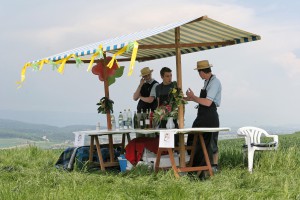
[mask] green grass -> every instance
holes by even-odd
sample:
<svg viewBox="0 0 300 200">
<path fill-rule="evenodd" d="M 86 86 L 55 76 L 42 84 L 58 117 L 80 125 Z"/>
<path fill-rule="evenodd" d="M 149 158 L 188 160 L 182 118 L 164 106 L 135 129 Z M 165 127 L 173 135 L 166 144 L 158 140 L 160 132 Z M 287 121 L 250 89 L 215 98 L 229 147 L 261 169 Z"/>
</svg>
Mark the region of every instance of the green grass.
<svg viewBox="0 0 300 200">
<path fill-rule="evenodd" d="M 79 171 L 67 172 L 55 169 L 54 165 L 61 151 L 59 150 L 44 150 L 34 146 L 10 150 L 0 150 L 0 199 L 6 200 L 13 199 L 70 199 L 74 200 L 79 199 L 214 199 L 300 199 L 300 133 L 290 135 L 283 135 L 279 136 L 280 144 L 278 151 L 272 151 L 256 152 L 254 162 L 254 171 L 252 175 L 247 171 L 247 167 L 243 161 L 242 150 L 241 146 L 244 140 L 240 139 L 226 140 L 220 141 L 220 160 L 221 172 L 206 181 L 201 181 L 188 177 L 175 178 L 172 171 L 162 172 L 155 174 L 142 167 L 136 169 L 127 173 L 118 173 L 114 171 L 104 172 L 97 171 L 92 173 L 84 171 Z"/>
<path fill-rule="evenodd" d="M 27 141 L 27 139 L 17 138 L 1 138 L 0 141 L 0 148 L 6 148 L 16 146 L 27 144 L 28 139 Z"/>
<path fill-rule="evenodd" d="M 62 146 L 68 146 L 71 144 L 66 144 L 59 142 L 61 143 L 56 142 L 42 141 L 36 141 L 20 138 L 1 138 L 0 141 L 0 149 L 5 148 L 7 148 L 22 147 L 31 145 L 36 146 L 44 149 L 48 149 L 52 147 L 55 147 L 55 145 Z"/>
</svg>

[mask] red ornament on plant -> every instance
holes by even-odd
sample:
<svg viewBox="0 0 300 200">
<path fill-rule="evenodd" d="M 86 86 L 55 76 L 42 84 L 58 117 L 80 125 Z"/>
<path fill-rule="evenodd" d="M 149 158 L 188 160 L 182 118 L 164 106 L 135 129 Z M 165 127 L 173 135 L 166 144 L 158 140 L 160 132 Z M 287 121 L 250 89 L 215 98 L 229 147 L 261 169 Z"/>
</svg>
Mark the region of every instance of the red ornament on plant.
<svg viewBox="0 0 300 200">
<path fill-rule="evenodd" d="M 112 67 L 113 68 L 108 68 L 107 66 L 103 66 L 102 62 L 101 61 L 99 62 L 95 65 L 94 65 L 92 69 L 92 73 L 95 75 L 98 75 L 98 77 L 100 81 L 104 81 L 104 67 L 107 67 L 107 73 L 108 77 L 109 77 L 113 76 L 118 68 L 118 66 L 115 60 Z M 106 56 L 107 63 L 109 63 L 112 58 L 113 57 L 108 56 L 107 58 Z"/>
</svg>

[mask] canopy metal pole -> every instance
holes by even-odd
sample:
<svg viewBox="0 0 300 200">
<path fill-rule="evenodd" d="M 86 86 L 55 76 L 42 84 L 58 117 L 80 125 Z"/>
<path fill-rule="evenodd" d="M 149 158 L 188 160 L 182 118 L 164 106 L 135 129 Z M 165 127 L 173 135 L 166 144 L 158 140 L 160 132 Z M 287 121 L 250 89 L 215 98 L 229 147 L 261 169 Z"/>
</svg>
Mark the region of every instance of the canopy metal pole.
<svg viewBox="0 0 300 200">
<path fill-rule="evenodd" d="M 177 83 L 179 88 L 182 89 L 182 76 L 181 59 L 180 40 L 180 27 L 177 27 L 175 30 L 175 43 L 176 49 L 175 47 L 176 55 L 176 65 L 177 79 Z M 184 167 L 186 166 L 185 161 L 185 153 L 184 138 L 184 134 L 179 134 L 179 145 L 180 143 L 179 150 L 181 159 L 180 160 L 180 167 Z M 178 116 L 179 122 L 179 128 L 182 129 L 184 128 L 184 120 L 183 109 L 183 105 L 180 105 L 179 110 Z"/>
</svg>

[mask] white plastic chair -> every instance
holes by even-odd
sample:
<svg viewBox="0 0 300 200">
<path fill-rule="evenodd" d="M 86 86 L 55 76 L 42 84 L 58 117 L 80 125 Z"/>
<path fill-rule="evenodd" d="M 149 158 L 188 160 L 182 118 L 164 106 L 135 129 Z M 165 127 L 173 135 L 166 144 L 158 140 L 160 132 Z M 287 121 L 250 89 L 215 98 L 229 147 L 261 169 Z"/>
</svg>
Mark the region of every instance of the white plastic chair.
<svg viewBox="0 0 300 200">
<path fill-rule="evenodd" d="M 244 159 L 245 157 L 245 153 L 248 152 L 248 169 L 251 174 L 253 169 L 253 164 L 254 154 L 255 150 L 276 150 L 278 147 L 279 143 L 278 136 L 276 135 L 272 135 L 268 134 L 265 130 L 255 127 L 241 127 L 243 128 L 239 128 L 237 132 L 238 136 L 242 136 L 245 137 L 245 143 L 247 143 L 243 146 L 244 150 Z M 266 143 L 261 143 L 261 136 L 263 135 L 266 137 L 273 138 L 273 141 Z"/>
</svg>

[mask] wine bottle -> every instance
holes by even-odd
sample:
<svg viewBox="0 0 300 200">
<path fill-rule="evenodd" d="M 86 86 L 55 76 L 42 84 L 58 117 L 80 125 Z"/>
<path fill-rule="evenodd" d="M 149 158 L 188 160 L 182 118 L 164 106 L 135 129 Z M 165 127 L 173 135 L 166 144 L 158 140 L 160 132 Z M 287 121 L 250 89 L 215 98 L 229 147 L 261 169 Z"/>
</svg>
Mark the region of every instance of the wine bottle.
<svg viewBox="0 0 300 200">
<path fill-rule="evenodd" d="M 153 113 L 151 109 L 149 114 L 150 124 L 150 128 L 154 128 L 153 125 Z"/>
<path fill-rule="evenodd" d="M 136 111 L 134 111 L 134 129 L 138 129 L 139 127 L 139 123 Z"/>
<path fill-rule="evenodd" d="M 141 109 L 141 115 L 139 123 L 140 121 L 139 125 L 140 123 L 140 128 L 143 129 L 145 128 L 145 120 L 144 116 L 143 109 Z"/>
<path fill-rule="evenodd" d="M 145 121 L 145 129 L 149 129 L 150 127 L 150 121 L 149 116 L 148 109 L 146 110 Z"/>
</svg>

